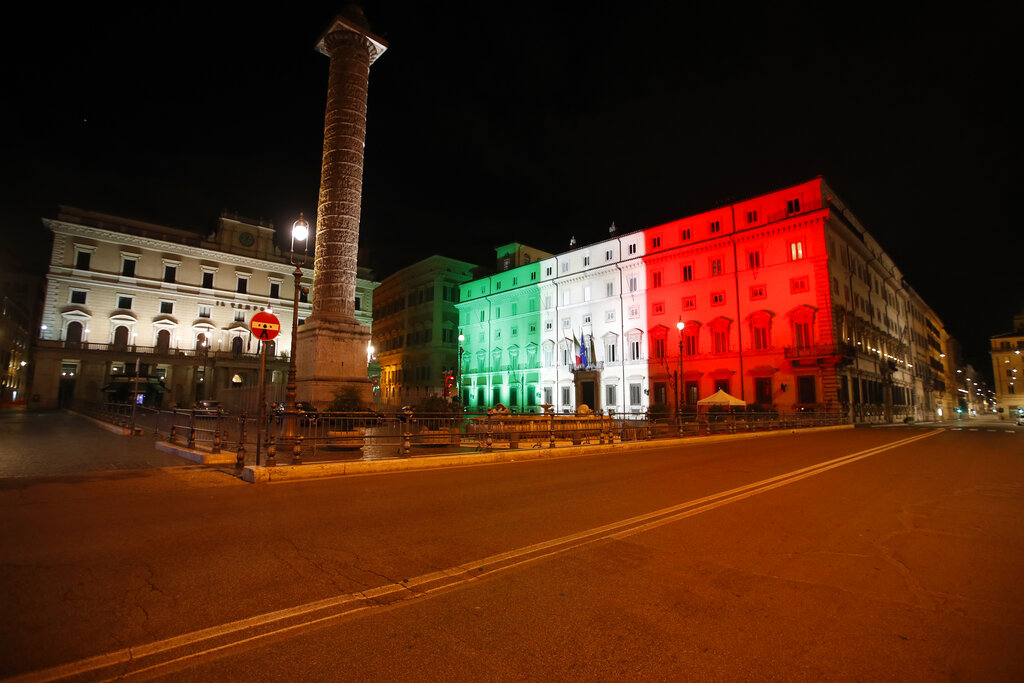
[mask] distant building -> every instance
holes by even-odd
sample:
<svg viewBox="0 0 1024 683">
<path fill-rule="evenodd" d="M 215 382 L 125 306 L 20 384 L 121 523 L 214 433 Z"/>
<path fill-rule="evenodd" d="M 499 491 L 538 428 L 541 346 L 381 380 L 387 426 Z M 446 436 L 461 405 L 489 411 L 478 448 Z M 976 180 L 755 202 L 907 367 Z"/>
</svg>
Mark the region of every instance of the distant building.
<svg viewBox="0 0 1024 683">
<path fill-rule="evenodd" d="M 270 308 L 281 322 L 281 334 L 267 345 L 267 401 L 283 400 L 291 338 L 294 287 L 293 266 L 275 244 L 274 226 L 227 215 L 221 216 L 217 230 L 207 237 L 188 231 L 62 206 L 57 219 L 42 220 L 54 237 L 39 337 L 34 349 L 33 407 L 51 408 L 77 401 L 129 400 L 128 386 L 137 387 L 144 403 L 157 406 L 190 406 L 199 399 L 219 399 L 228 410 L 256 409 L 259 378 L 258 341 L 251 337 L 248 325 L 255 312 Z M 357 320 L 369 327 L 374 284 L 365 270 L 357 281 Z M 311 294 L 299 297 L 299 324 L 310 313 Z M 303 286 L 312 288 L 312 257 L 303 273 Z"/>
<path fill-rule="evenodd" d="M 990 337 L 991 346 L 990 355 L 992 360 L 995 398 L 1000 419 L 1015 420 L 1019 414 L 1024 416 L 1024 364 L 1024 312 L 1013 317 L 1013 330 Z"/>
<path fill-rule="evenodd" d="M 579 406 L 623 412 L 691 410 L 698 400 L 721 389 L 763 409 L 842 412 L 857 423 L 947 417 L 947 372 L 941 349 L 948 340 L 938 319 L 905 282 L 897 266 L 821 178 L 554 256 L 464 284 L 458 309 L 464 336 L 463 399 L 468 408 L 481 410 L 500 402 L 525 411 L 549 404 L 560 412 L 577 410 Z M 515 249 L 499 248 L 499 262 Z"/>
<path fill-rule="evenodd" d="M 379 369 L 378 399 L 381 407 L 397 408 L 407 405 L 415 405 L 430 396 L 453 399 L 455 390 L 459 327 L 456 306 L 460 285 L 470 279 L 475 265 L 449 258 L 435 255 L 402 269 L 382 280 L 374 296 L 372 344 Z"/>
</svg>

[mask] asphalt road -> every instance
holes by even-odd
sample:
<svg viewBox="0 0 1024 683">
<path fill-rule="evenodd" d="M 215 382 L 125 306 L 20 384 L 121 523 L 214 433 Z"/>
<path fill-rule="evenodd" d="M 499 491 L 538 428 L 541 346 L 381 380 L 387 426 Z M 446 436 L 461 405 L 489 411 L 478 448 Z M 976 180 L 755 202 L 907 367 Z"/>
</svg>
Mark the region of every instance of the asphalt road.
<svg viewBox="0 0 1024 683">
<path fill-rule="evenodd" d="M 0 673 L 50 680 L 73 674 L 87 681 L 123 674 L 172 680 L 879 680 L 1021 680 L 1024 676 L 1024 583 L 1024 433 L 1013 429 L 958 431 L 896 428 L 775 436 L 655 450 L 252 487 L 216 471 L 182 467 L 133 473 L 129 476 L 40 479 L 0 488 L 0 596 L 6 617 L 0 625 Z"/>
</svg>

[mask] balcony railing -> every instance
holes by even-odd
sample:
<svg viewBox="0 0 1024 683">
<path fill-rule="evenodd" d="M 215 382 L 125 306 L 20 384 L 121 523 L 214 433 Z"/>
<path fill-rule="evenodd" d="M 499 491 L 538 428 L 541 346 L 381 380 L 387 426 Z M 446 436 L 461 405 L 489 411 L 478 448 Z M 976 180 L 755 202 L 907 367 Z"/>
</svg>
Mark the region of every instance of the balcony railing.
<svg viewBox="0 0 1024 683">
<path fill-rule="evenodd" d="M 204 350 L 121 344 L 117 344 L 86 342 L 78 342 L 59 340 L 39 340 L 36 346 L 40 348 L 46 348 L 100 352 L 151 355 L 170 357 L 203 358 L 201 357 L 228 359 L 234 358 L 259 359 L 259 354 L 243 352 L 237 354 L 230 350 L 202 351 Z M 280 353 L 281 358 L 288 357 L 284 349 Z M 268 356 L 268 360 L 276 360 L 279 356 Z"/>
<path fill-rule="evenodd" d="M 850 346 L 842 344 L 826 344 L 797 347 L 785 347 L 785 359 L 814 358 L 841 355 L 845 355 L 851 352 Z"/>
</svg>

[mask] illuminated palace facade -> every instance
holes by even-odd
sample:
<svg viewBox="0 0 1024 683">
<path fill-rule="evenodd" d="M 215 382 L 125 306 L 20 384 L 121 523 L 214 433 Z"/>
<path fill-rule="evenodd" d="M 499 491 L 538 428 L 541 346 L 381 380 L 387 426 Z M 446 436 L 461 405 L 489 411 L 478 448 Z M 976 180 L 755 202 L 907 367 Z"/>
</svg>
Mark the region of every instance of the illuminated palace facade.
<svg viewBox="0 0 1024 683">
<path fill-rule="evenodd" d="M 525 412 L 548 404 L 559 412 L 574 411 L 585 403 L 591 409 L 638 413 L 652 408 L 672 412 L 720 390 L 767 409 L 841 412 L 857 423 L 949 417 L 953 403 L 947 389 L 949 369 L 942 350 L 949 341 L 939 319 L 904 281 L 897 267 L 822 178 L 698 214 L 566 252 L 525 261 L 499 258 L 499 273 L 463 284 L 460 300 L 462 403 L 469 409 L 484 409 L 500 403 Z"/>
<path fill-rule="evenodd" d="M 42 221 L 54 235 L 39 337 L 33 349 L 35 363 L 31 406 L 42 408 L 125 399 L 125 380 L 138 374 L 138 388 L 148 406 L 191 406 L 196 400 L 218 400 L 230 411 L 257 409 L 260 359 L 247 325 L 255 313 L 270 308 L 281 322 L 280 335 L 267 346 L 268 401 L 283 401 L 290 349 L 294 289 L 293 264 L 275 245 L 274 226 L 227 215 L 221 216 L 216 230 L 210 235 L 62 206 L 57 218 Z M 374 283 L 365 270 L 357 280 L 355 314 L 362 326 L 370 327 Z M 311 292 L 299 295 L 298 325 L 311 313 Z M 312 290 L 312 256 L 303 272 L 302 286 Z"/>
</svg>

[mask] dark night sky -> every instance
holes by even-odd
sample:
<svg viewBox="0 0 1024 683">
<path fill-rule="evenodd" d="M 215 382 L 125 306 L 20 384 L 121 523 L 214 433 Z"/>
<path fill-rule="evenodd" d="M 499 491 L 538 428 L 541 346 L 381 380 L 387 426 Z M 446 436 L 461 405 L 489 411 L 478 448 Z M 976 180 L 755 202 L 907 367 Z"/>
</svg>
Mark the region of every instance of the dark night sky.
<svg viewBox="0 0 1024 683">
<path fill-rule="evenodd" d="M 1008 24 L 997 16 L 928 14 L 783 8 L 709 10 L 686 3 L 604 3 L 516 6 L 506 3 L 402 3 L 365 0 L 366 16 L 391 47 L 372 68 L 361 237 L 365 260 L 381 277 L 435 252 L 490 266 L 495 245 L 517 240 L 555 252 L 567 249 L 571 235 L 584 244 L 604 238 L 613 219 L 623 231 L 644 228 L 822 174 L 900 266 L 908 280 L 936 310 L 979 368 L 988 368 L 987 337 L 1011 328 L 1010 316 L 1024 306 L 1024 293 L 1013 284 L 1020 248 L 1010 229 L 1009 92 L 1016 88 Z M 27 17 L 3 46 L 5 95 L 0 218 L 8 243 L 42 244 L 41 216 L 53 216 L 59 203 L 208 232 L 223 209 L 289 226 L 298 211 L 316 214 L 328 61 L 312 47 L 340 3 L 305 3 L 236 15 L 206 6 L 134 4 Z M 10 249 L 5 260 L 45 268 L 47 253 L 27 259 Z"/>
</svg>

